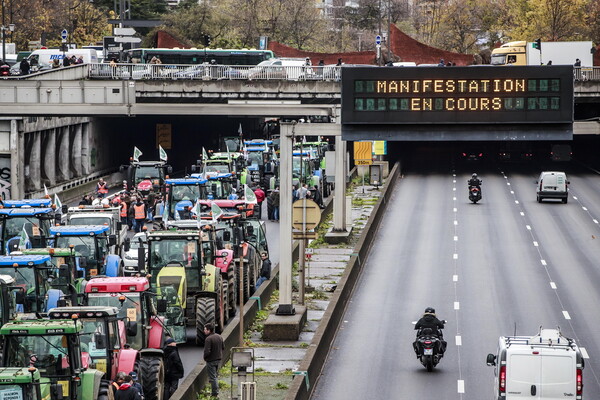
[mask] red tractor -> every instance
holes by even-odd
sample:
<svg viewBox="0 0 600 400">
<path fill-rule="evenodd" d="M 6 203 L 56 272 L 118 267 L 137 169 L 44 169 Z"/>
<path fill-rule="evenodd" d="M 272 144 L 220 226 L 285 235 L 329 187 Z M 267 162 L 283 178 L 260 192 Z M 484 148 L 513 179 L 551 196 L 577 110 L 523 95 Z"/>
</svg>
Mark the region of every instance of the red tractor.
<svg viewBox="0 0 600 400">
<path fill-rule="evenodd" d="M 90 280 L 85 289 L 88 305 L 98 307 L 116 307 L 118 311 L 118 319 L 125 321 L 119 331 L 129 346 L 138 351 L 140 356 L 137 371 L 143 386 L 145 399 L 162 400 L 163 394 L 164 373 L 163 344 L 165 339 L 164 318 L 159 315 L 154 303 L 154 295 L 150 290 L 150 283 L 146 277 L 98 277 Z"/>
</svg>

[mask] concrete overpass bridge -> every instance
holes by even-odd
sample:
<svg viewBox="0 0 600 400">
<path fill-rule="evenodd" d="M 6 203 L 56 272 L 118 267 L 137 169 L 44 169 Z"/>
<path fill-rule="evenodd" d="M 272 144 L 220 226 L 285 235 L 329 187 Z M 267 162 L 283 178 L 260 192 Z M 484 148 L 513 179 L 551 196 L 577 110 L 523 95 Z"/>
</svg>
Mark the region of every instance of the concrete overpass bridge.
<svg viewBox="0 0 600 400">
<path fill-rule="evenodd" d="M 113 68 L 106 64 L 84 64 L 30 75 L 26 77 L 0 80 L 0 188 L 11 192 L 12 197 L 35 196 L 41 192 L 44 184 L 52 190 L 63 190 L 65 184 L 84 181 L 109 172 L 129 157 L 132 147 L 147 140 L 148 135 L 155 135 L 156 124 L 176 122 L 172 125 L 185 139 L 174 145 L 174 150 L 183 157 L 193 160 L 204 143 L 202 137 L 215 133 L 235 135 L 240 117 L 250 129 L 256 130 L 259 117 L 279 117 L 328 116 L 339 123 L 339 109 L 341 100 L 340 67 L 312 68 L 309 74 L 303 67 L 291 67 L 284 78 L 276 67 L 253 72 L 251 67 L 236 73 L 229 66 L 212 66 L 194 70 L 189 66 L 158 66 L 126 64 Z M 599 119 L 587 120 L 596 115 L 600 100 L 600 68 L 575 72 L 575 134 L 600 135 Z M 311 124 L 307 134 L 316 135 L 340 134 L 339 124 Z M 204 118 L 208 123 L 198 123 L 198 117 Z M 153 146 L 148 145 L 144 152 L 150 152 Z"/>
</svg>

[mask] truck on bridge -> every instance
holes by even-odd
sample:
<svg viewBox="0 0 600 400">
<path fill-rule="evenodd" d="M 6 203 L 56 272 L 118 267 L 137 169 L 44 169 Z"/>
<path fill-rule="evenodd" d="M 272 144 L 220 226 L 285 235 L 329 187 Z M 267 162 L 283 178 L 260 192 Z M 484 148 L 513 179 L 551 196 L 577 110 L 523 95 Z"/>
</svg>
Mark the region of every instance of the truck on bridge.
<svg viewBox="0 0 600 400">
<path fill-rule="evenodd" d="M 539 42 L 541 49 L 537 49 L 538 42 L 515 41 L 506 43 L 492 51 L 491 65 L 547 65 L 551 61 L 551 65 L 574 65 L 578 58 L 581 62 L 581 66 L 586 67 L 593 67 L 593 43 L 589 41 L 561 42 Z"/>
</svg>

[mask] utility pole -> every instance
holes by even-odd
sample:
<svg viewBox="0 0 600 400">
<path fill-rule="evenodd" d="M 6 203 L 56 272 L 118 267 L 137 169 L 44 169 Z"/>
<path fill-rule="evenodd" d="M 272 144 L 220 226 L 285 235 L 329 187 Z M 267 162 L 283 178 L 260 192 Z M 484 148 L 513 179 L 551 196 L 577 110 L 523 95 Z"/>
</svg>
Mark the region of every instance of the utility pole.
<svg viewBox="0 0 600 400">
<path fill-rule="evenodd" d="M 388 30 L 386 43 L 388 50 L 388 62 L 392 61 L 391 52 L 391 0 L 388 0 Z"/>
</svg>

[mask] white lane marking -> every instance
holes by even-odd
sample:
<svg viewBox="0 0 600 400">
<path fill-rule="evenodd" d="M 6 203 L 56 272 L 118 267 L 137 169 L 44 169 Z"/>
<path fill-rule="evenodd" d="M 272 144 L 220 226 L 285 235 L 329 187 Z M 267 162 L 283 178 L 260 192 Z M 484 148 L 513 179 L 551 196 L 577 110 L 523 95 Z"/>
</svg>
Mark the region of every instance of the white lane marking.
<svg viewBox="0 0 600 400">
<path fill-rule="evenodd" d="M 464 380 L 458 380 L 458 393 L 465 393 Z"/>
<path fill-rule="evenodd" d="M 457 213 L 455 212 L 457 212 L 457 208 L 453 208 L 453 212 Z"/>
<path fill-rule="evenodd" d="M 456 183 L 456 180 L 454 178 L 453 183 Z"/>
<path fill-rule="evenodd" d="M 514 191 L 511 190 L 510 193 L 513 194 L 514 194 Z"/>
<path fill-rule="evenodd" d="M 572 197 L 574 198 L 572 199 L 577 200 L 577 197 L 575 196 Z"/>
<path fill-rule="evenodd" d="M 453 254 L 453 259 L 456 260 L 458 259 L 458 254 L 454 253 L 456 254 Z"/>
<path fill-rule="evenodd" d="M 454 236 L 454 241 L 458 241 L 458 236 Z"/>
<path fill-rule="evenodd" d="M 519 204 L 519 201 L 517 200 L 515 200 L 515 204 Z"/>
<path fill-rule="evenodd" d="M 587 351 L 584 347 L 579 347 L 580 350 L 582 354 L 582 357 L 586 359 L 589 359 L 589 355 Z"/>
<path fill-rule="evenodd" d="M 539 245 L 537 241 L 533 241 L 533 245 L 536 247 L 540 246 Z"/>
<path fill-rule="evenodd" d="M 583 207 L 581 208 L 585 211 L 589 210 L 585 207 Z"/>
<path fill-rule="evenodd" d="M 456 177 L 456 174 L 451 175 L 454 177 Z"/>
<path fill-rule="evenodd" d="M 596 224 L 600 223 L 597 221 L 599 220 L 594 219 L 593 218 L 593 222 Z"/>
<path fill-rule="evenodd" d="M 458 199 L 455 197 L 453 197 L 453 200 L 456 201 Z"/>
<path fill-rule="evenodd" d="M 457 335 L 455 338 L 455 340 L 456 346 L 460 346 L 462 345 L 462 341 L 461 336 Z"/>
<path fill-rule="evenodd" d="M 550 285 L 552 289 L 557 289 L 557 287 L 555 283 L 556 282 L 550 282 Z"/>
<path fill-rule="evenodd" d="M 543 266 L 547 266 L 547 264 L 545 260 L 543 259 L 540 260 L 540 261 Z"/>
<path fill-rule="evenodd" d="M 529 230 L 531 230 L 531 226 L 530 225 L 526 225 L 526 229 Z"/>
<path fill-rule="evenodd" d="M 458 222 L 456 219 L 454 222 L 455 227 L 457 224 L 458 226 Z"/>
<path fill-rule="evenodd" d="M 460 305 L 459 302 L 454 302 L 454 310 L 458 310 L 460 309 Z"/>
<path fill-rule="evenodd" d="M 453 191 L 456 191 L 456 188 L 453 188 Z"/>
<path fill-rule="evenodd" d="M 561 312 L 563 313 L 564 317 L 566 320 L 570 320 L 571 318 L 568 312 L 566 311 Z"/>
<path fill-rule="evenodd" d="M 510 186 L 511 185 L 510 182 L 507 182 L 507 185 Z"/>
<path fill-rule="evenodd" d="M 458 280 L 458 275 L 453 275 L 453 282 L 457 282 Z"/>
<path fill-rule="evenodd" d="M 520 212 L 521 217 L 522 216 L 525 216 L 524 212 Z"/>
<path fill-rule="evenodd" d="M 507 179 L 507 176 L 503 174 L 504 179 Z M 502 172 L 501 171 L 501 173 L 502 173 Z"/>
</svg>

